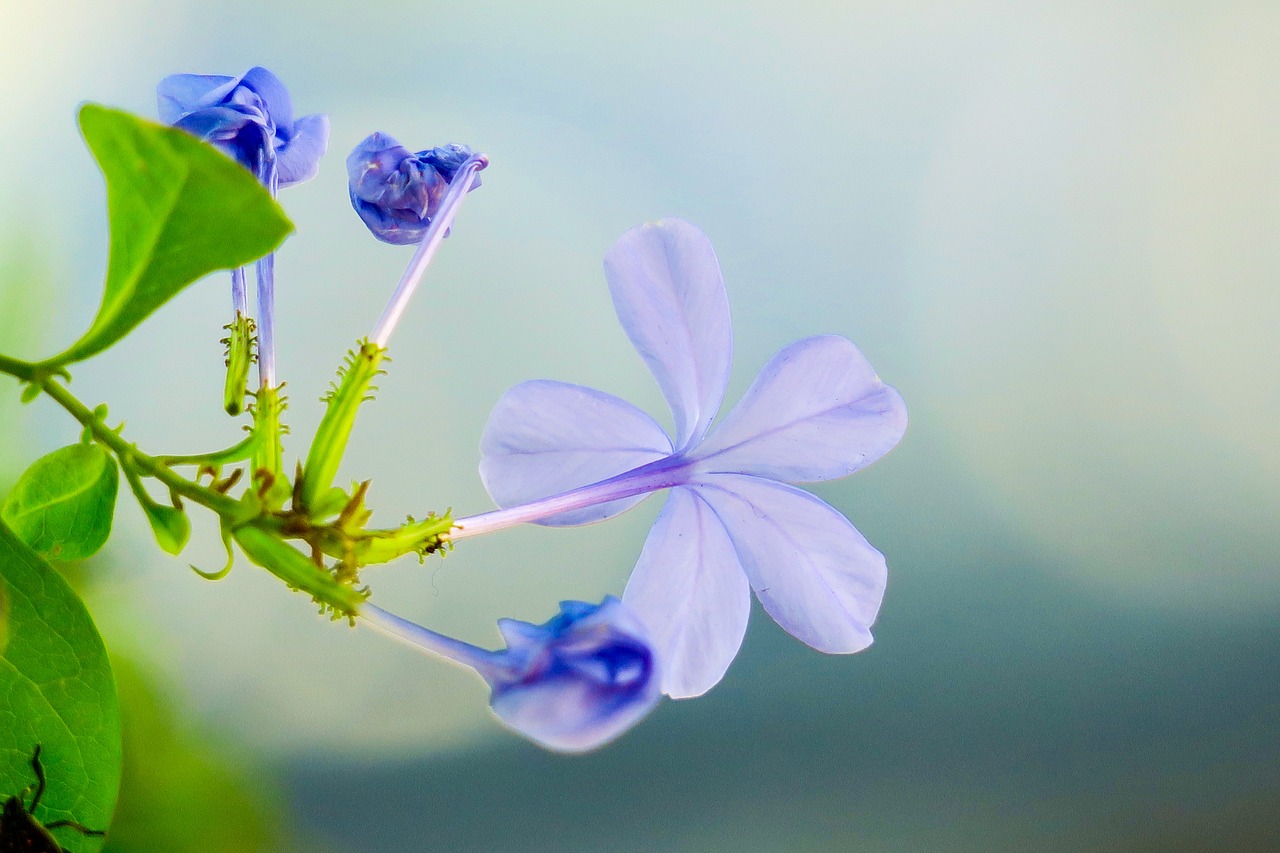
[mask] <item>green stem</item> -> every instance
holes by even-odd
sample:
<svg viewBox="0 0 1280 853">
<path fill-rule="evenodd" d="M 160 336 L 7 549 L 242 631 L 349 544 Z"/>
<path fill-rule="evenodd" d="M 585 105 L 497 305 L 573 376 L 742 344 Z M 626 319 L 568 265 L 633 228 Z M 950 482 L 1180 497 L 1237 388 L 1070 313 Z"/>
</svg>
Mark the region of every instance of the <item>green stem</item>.
<svg viewBox="0 0 1280 853">
<path fill-rule="evenodd" d="M 33 382 L 39 372 L 34 364 L 0 355 L 0 372 L 13 376 L 23 382 Z"/>
<path fill-rule="evenodd" d="M 100 420 L 68 390 L 51 376 L 41 375 L 36 371 L 31 380 L 93 434 L 94 438 L 113 451 L 124 466 L 131 466 L 141 473 L 159 480 L 174 492 L 223 516 L 234 516 L 239 510 L 239 501 L 204 487 L 177 474 L 158 460 L 143 453 Z"/>
<path fill-rule="evenodd" d="M 186 465 L 218 467 L 248 460 L 253 456 L 257 446 L 262 439 L 254 430 L 244 440 L 224 450 L 201 454 L 179 455 L 164 455 L 153 457 L 159 464 L 170 466 Z"/>
<path fill-rule="evenodd" d="M 283 465 L 282 428 L 281 415 L 285 407 L 284 397 L 280 393 L 280 388 L 263 386 L 257 391 L 254 407 L 254 422 L 253 431 L 262 439 L 252 455 L 254 472 L 264 469 L 275 478 L 281 479 Z"/>
<path fill-rule="evenodd" d="M 442 516 L 431 516 L 421 521 L 409 523 L 399 528 L 384 530 L 366 530 L 354 537 L 356 552 L 362 565 L 388 562 L 409 553 L 424 555 L 438 550 L 444 542 L 444 536 L 454 527 L 451 512 L 447 512 Z"/>
</svg>

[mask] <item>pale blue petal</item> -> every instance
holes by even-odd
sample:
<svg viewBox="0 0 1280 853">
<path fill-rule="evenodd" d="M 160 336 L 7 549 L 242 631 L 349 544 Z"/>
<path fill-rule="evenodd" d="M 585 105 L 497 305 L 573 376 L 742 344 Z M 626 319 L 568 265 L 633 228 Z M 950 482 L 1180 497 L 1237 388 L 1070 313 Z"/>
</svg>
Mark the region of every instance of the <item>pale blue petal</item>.
<svg viewBox="0 0 1280 853">
<path fill-rule="evenodd" d="M 480 474 L 486 488 L 497 505 L 504 508 L 519 505 L 603 480 L 671 454 L 670 438 L 652 418 L 626 401 L 593 389 L 562 382 L 535 380 L 515 386 L 498 401 L 481 438 Z M 625 511 L 646 496 L 637 496 L 556 515 L 537 523 L 553 526 L 577 525 L 598 521 Z"/>
<path fill-rule="evenodd" d="M 329 120 L 327 115 L 308 115 L 298 119 L 293 127 L 293 135 L 277 153 L 278 180 L 281 188 L 306 181 L 316 176 L 319 168 L 319 160 L 327 150 L 329 134 Z"/>
<path fill-rule="evenodd" d="M 722 401 L 729 375 L 732 345 L 728 302 L 718 262 L 709 240 L 699 229 L 679 219 L 667 219 L 635 228 L 623 235 L 606 255 L 604 265 L 617 315 L 629 338 L 654 375 L 675 416 L 676 448 L 683 449 L 704 436 Z"/>
<path fill-rule="evenodd" d="M 239 83 L 240 78 L 222 75 L 176 74 L 166 77 L 157 85 L 158 114 L 163 123 L 175 124 L 185 113 L 222 103 L 223 98 Z"/>
<path fill-rule="evenodd" d="M 829 335 L 804 339 L 781 350 L 762 370 L 743 398 L 693 453 L 698 472 L 746 473 L 789 482 L 808 482 L 843 477 L 879 459 L 900 441 L 908 420 L 904 402 L 896 390 L 882 382 L 854 344 L 841 337 Z"/>
<path fill-rule="evenodd" d="M 294 123 L 291 97 L 283 83 L 273 72 L 259 66 L 250 69 L 241 80 L 241 84 L 257 94 L 262 101 L 263 109 L 271 118 L 276 128 L 280 129 L 287 133 Z"/>
<path fill-rule="evenodd" d="M 877 614 L 885 590 L 886 568 L 883 556 L 871 546 L 844 516 L 818 498 L 795 487 L 745 475 L 718 475 L 697 486 L 698 493 L 715 511 L 730 535 L 753 589 L 766 610 L 784 629 L 815 649 L 832 654 L 861 651 L 873 641 L 869 629 Z"/>
<path fill-rule="evenodd" d="M 750 587 L 725 528 L 708 505 L 691 488 L 672 488 L 667 503 L 653 526 L 622 599 L 647 625 L 651 642 L 662 666 L 662 691 L 675 699 L 701 695 L 719 682 L 738 651 L 744 636 L 750 611 Z"/>
</svg>

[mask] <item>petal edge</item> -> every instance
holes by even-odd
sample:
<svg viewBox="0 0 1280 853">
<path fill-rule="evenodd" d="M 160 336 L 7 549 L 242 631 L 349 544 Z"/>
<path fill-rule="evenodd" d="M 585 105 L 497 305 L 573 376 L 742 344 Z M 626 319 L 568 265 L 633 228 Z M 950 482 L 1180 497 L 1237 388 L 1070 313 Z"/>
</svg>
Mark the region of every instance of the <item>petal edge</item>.
<svg viewBox="0 0 1280 853">
<path fill-rule="evenodd" d="M 684 449 L 705 435 L 722 401 L 728 381 L 732 350 L 731 326 L 727 296 L 717 259 L 707 235 L 683 220 L 669 218 L 628 230 L 609 250 L 603 263 L 618 320 L 658 383 L 672 411 L 676 428 L 675 448 Z"/>
<path fill-rule="evenodd" d="M 817 650 L 829 653 L 855 653 L 872 644 L 870 628 L 876 617 L 885 591 L 886 569 L 883 555 L 869 544 L 842 514 L 815 496 L 797 488 L 751 476 L 725 474 L 696 485 L 699 495 L 714 509 L 733 541 L 740 561 L 762 606 L 786 631 Z"/>
</svg>

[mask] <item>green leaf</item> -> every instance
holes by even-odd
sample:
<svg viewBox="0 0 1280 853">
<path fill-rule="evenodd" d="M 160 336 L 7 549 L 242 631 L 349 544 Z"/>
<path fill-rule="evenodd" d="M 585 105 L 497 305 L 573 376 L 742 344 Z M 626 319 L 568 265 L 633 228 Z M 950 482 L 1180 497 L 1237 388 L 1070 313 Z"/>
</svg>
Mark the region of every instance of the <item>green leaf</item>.
<svg viewBox="0 0 1280 853">
<path fill-rule="evenodd" d="M 114 681 L 103 643 L 85 607 L 64 580 L 0 522 L 0 596 L 7 604 L 2 630 L 7 639 L 0 659 L 0 798 L 17 794 L 35 783 L 31 757 L 38 743 L 48 786 L 34 815 L 43 825 L 58 820 L 75 820 L 92 829 L 106 829 L 111 819 L 121 774 L 121 724 Z M 92 853 L 102 847 L 102 838 L 85 837 L 63 828 L 52 832 L 69 853 Z"/>
<path fill-rule="evenodd" d="M 39 459 L 24 472 L 7 496 L 0 510 L 0 517 L 22 541 L 39 554 L 48 558 L 66 560 L 86 558 L 97 552 L 105 543 L 110 534 L 119 481 L 118 469 L 114 458 L 99 446 L 79 444 L 59 449 Z"/>
<path fill-rule="evenodd" d="M 294 228 L 281 209 L 250 172 L 212 146 L 180 130 L 98 105 L 86 104 L 78 115 L 82 133 L 106 178 L 110 239 L 109 260 L 103 302 L 91 327 L 78 342 L 43 366 L 63 365 L 89 357 L 109 347 L 185 287 L 213 271 L 243 266 L 275 249 Z"/>
</svg>

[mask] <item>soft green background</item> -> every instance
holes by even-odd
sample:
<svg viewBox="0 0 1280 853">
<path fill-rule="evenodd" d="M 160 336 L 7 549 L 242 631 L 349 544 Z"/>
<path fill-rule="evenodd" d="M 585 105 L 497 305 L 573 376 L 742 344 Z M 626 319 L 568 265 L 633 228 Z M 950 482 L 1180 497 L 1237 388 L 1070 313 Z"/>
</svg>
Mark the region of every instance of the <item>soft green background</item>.
<svg viewBox="0 0 1280 853">
<path fill-rule="evenodd" d="M 122 582 L 93 601 L 105 633 L 151 647 L 185 703 L 286 772 L 298 824 L 336 850 L 506 849 L 1233 850 L 1280 846 L 1280 380 L 1280 9 L 1272 3 L 425 3 L 0 2 L 1 225 L 45 244 L 63 312 L 16 355 L 45 356 L 66 347 L 93 318 L 105 263 L 103 187 L 72 120 L 82 98 L 151 113 L 154 82 L 173 71 L 237 72 L 264 63 L 288 83 L 299 112 L 329 112 L 333 147 L 317 180 L 282 195 L 299 230 L 278 257 L 280 373 L 288 380 L 295 442 L 311 432 L 340 353 L 371 327 L 410 253 L 372 241 L 347 205 L 343 157 L 362 136 L 379 128 L 416 147 L 467 141 L 493 157 L 397 337 L 379 401 L 361 418 L 345 475 L 374 478 L 370 503 L 385 521 L 451 506 L 464 515 L 490 506 L 475 472 L 478 436 L 492 404 L 515 381 L 543 376 L 595 385 L 662 413 L 659 393 L 614 322 L 600 270 L 600 255 L 626 227 L 665 215 L 683 216 L 707 230 L 721 257 L 735 312 L 734 399 L 773 351 L 804 334 L 848 335 L 907 399 L 913 421 L 904 445 L 868 472 L 816 490 L 844 510 L 889 559 L 890 585 L 872 649 L 851 658 L 823 657 L 785 636 L 759 611 L 729 677 L 703 700 L 667 704 L 623 742 L 584 759 L 548 757 L 499 730 L 483 711 L 483 687 L 465 675 L 368 634 L 329 624 L 267 574 L 244 566 L 213 586 L 184 567 L 222 564 L 215 530 L 201 521 L 182 560 L 158 553 L 138 511 L 123 504 L 110 554 Z M 500 615 L 542 621 L 560 598 L 619 593 L 658 503 L 594 529 L 514 531 L 466 544 L 443 562 L 397 564 L 373 576 L 376 594 L 433 627 L 493 645 Z M 75 371 L 79 394 L 106 401 L 145 449 L 187 451 L 231 444 L 239 428 L 220 413 L 220 346 L 230 298 L 221 278 L 183 293 L 129 340 Z M 70 421 L 43 402 L 13 414 L 8 443 L 38 454 L 75 439 Z"/>
</svg>

